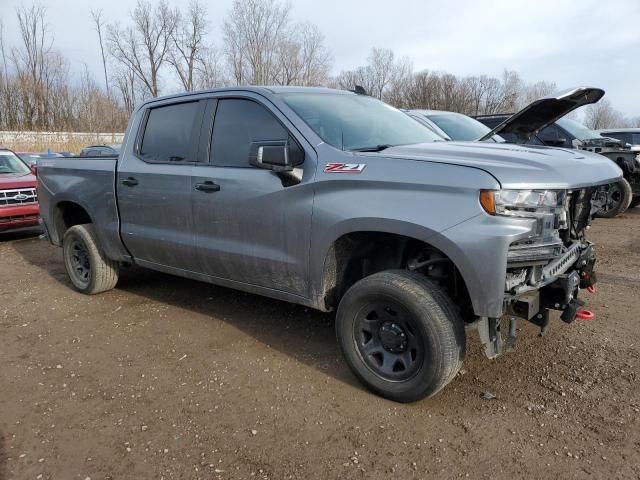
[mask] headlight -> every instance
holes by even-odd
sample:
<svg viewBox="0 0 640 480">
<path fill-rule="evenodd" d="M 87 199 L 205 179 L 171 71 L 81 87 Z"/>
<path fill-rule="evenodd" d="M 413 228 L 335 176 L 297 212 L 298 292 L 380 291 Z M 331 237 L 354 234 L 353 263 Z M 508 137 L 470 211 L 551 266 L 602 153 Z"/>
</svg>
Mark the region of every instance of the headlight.
<svg viewBox="0 0 640 480">
<path fill-rule="evenodd" d="M 561 190 L 482 190 L 480 193 L 480 202 L 486 212 L 492 215 L 515 216 L 521 217 L 536 218 L 541 214 L 556 213 L 560 213 L 558 209 L 562 210 L 565 202 L 566 192 Z"/>
</svg>

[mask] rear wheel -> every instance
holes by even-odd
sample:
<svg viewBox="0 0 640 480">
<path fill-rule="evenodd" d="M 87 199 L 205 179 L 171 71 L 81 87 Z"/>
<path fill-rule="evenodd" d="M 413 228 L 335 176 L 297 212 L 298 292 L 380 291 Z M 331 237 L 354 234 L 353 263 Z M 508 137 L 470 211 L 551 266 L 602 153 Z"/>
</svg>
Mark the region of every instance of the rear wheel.
<svg viewBox="0 0 640 480">
<path fill-rule="evenodd" d="M 63 239 L 63 257 L 66 270 L 71 281 L 76 290 L 86 294 L 97 294 L 114 288 L 117 283 L 119 274 L 119 263 L 107 258 L 99 247 L 91 224 L 71 226 L 66 232 Z"/>
<path fill-rule="evenodd" d="M 634 208 L 640 205 L 640 195 L 636 195 L 635 197 L 634 195 L 629 206 L 629 208 Z"/>
<path fill-rule="evenodd" d="M 454 378 L 461 366 L 465 351 L 465 335 L 463 321 L 446 293 L 437 285 L 419 273 L 398 270 L 381 272 L 362 279 L 350 288 L 341 300 L 336 317 L 336 327 L 338 340 L 347 362 L 354 373 L 369 389 L 384 397 L 401 402 L 410 402 L 435 394 Z"/>
<path fill-rule="evenodd" d="M 606 189 L 605 195 L 606 201 L 602 208 L 597 212 L 596 216 L 604 218 L 613 218 L 623 213 L 627 210 L 632 200 L 632 190 L 630 185 L 626 179 L 622 178 L 621 180 L 602 188 Z"/>
</svg>

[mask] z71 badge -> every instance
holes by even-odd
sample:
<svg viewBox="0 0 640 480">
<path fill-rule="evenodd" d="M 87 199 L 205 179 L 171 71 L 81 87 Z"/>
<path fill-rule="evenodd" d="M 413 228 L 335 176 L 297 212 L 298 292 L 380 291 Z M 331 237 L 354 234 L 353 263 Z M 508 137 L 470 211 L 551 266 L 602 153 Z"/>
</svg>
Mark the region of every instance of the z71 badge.
<svg viewBox="0 0 640 480">
<path fill-rule="evenodd" d="M 329 163 L 325 166 L 324 173 L 351 173 L 358 174 L 362 172 L 366 166 L 366 164 L 357 164 L 335 163 Z"/>
</svg>

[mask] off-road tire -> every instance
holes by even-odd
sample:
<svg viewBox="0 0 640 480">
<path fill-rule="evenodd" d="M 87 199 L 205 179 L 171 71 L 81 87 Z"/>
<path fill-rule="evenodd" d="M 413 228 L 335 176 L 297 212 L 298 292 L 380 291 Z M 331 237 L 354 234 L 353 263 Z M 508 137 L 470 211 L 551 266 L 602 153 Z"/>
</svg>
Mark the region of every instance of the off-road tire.
<svg viewBox="0 0 640 480">
<path fill-rule="evenodd" d="M 625 212 L 629 207 L 633 197 L 632 189 L 630 183 L 625 179 L 623 178 L 614 184 L 619 194 L 619 197 L 617 201 L 613 202 L 597 212 L 595 216 L 602 218 L 613 218 Z"/>
<path fill-rule="evenodd" d="M 457 309 L 443 289 L 420 273 L 401 270 L 388 270 L 368 276 L 354 284 L 341 299 L 336 316 L 336 331 L 339 344 L 349 366 L 357 377 L 367 388 L 384 397 L 399 402 L 412 402 L 435 394 L 451 381 L 460 369 L 465 355 L 466 341 L 463 321 Z M 417 369 L 409 377 L 398 380 L 389 379 L 396 373 L 380 373 L 385 363 L 386 355 L 390 355 L 386 347 L 382 354 L 384 360 L 372 360 L 372 356 L 362 352 L 370 344 L 363 345 L 369 333 L 358 330 L 362 322 L 375 322 L 366 317 L 368 309 L 388 304 L 410 319 L 407 334 L 422 351 L 415 354 L 416 360 L 412 367 Z M 380 333 L 378 339 L 379 344 L 390 341 Z M 411 349 L 410 358 L 415 356 Z M 384 320 L 386 326 L 390 320 Z M 377 332 L 382 332 L 382 325 Z M 381 316 L 387 318 L 386 313 Z"/>
<path fill-rule="evenodd" d="M 630 203 L 629 208 L 634 208 L 640 205 L 640 195 L 634 195 Z"/>
<path fill-rule="evenodd" d="M 63 239 L 63 256 L 65 268 L 74 288 L 80 292 L 91 295 L 110 290 L 116 286 L 119 275 L 119 263 L 109 259 L 105 256 L 96 239 L 92 224 L 71 226 L 66 232 Z"/>
</svg>

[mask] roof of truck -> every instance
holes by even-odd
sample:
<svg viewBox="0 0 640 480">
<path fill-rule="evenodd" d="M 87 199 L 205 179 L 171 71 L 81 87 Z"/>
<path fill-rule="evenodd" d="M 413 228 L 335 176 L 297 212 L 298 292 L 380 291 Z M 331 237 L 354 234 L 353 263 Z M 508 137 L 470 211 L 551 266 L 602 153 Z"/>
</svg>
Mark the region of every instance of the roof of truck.
<svg viewBox="0 0 640 480">
<path fill-rule="evenodd" d="M 467 116 L 458 112 L 440 110 L 422 109 L 411 109 L 409 110 L 405 110 L 406 112 L 411 113 L 417 113 L 429 116 L 430 115 L 450 115 L 452 114 L 454 115 Z"/>
<path fill-rule="evenodd" d="M 151 98 L 141 103 L 143 105 L 159 101 L 195 95 L 200 95 L 210 93 L 229 92 L 238 91 L 253 92 L 262 94 L 267 92 L 273 94 L 300 93 L 327 93 L 353 95 L 353 91 L 334 89 L 323 87 L 280 86 L 236 86 L 234 87 L 227 87 L 188 92 L 173 94 Z"/>
</svg>

